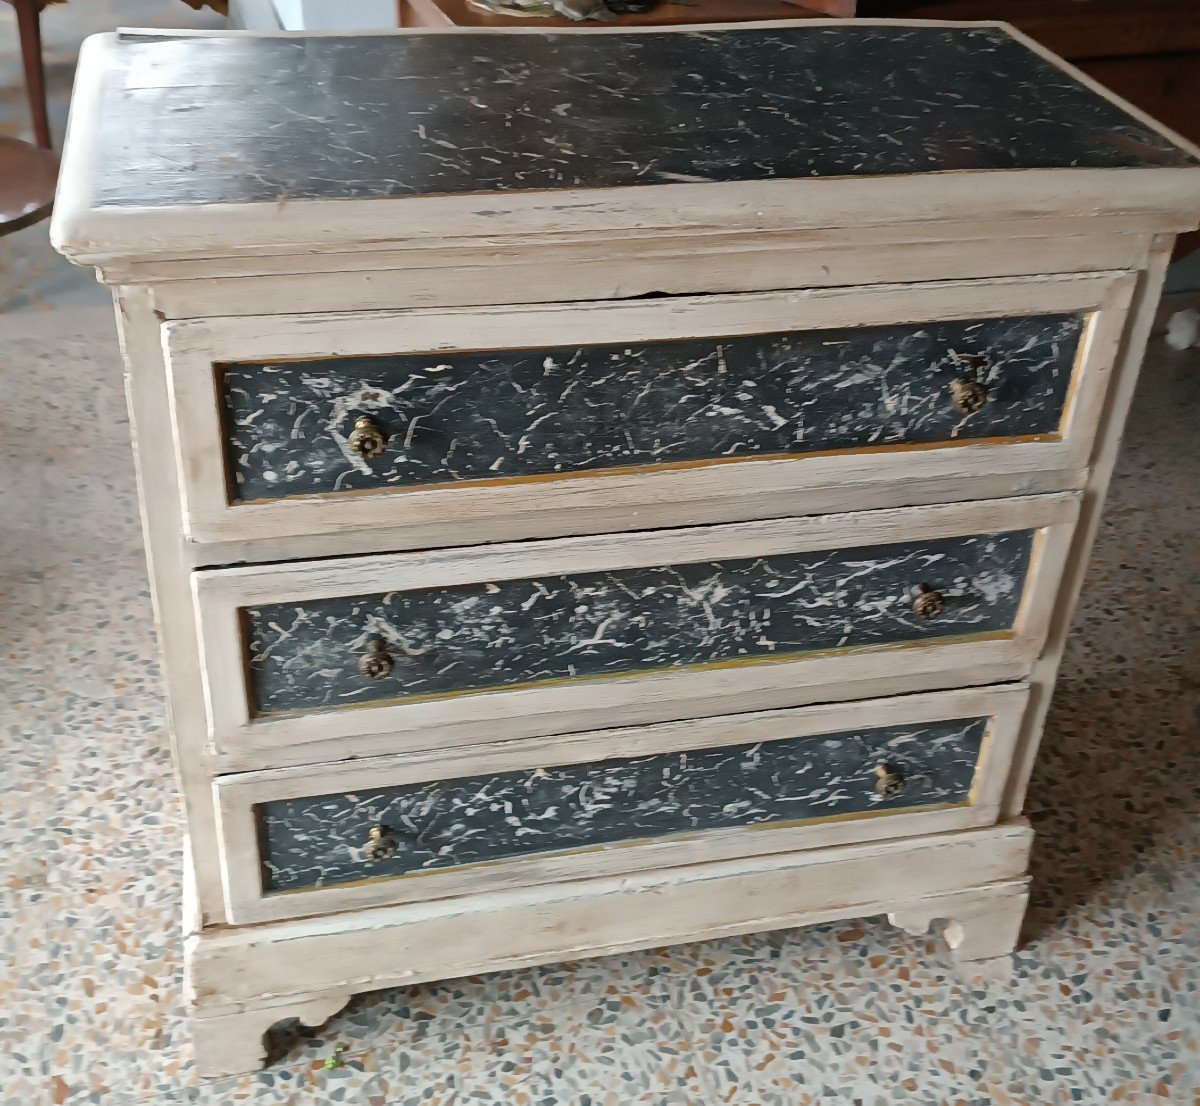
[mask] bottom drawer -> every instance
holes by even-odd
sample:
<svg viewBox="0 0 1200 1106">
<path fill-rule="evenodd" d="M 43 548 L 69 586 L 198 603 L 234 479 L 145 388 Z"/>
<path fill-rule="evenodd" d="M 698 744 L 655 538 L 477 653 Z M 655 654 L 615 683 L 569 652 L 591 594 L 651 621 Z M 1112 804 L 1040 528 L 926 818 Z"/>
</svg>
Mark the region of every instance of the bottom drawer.
<svg viewBox="0 0 1200 1106">
<path fill-rule="evenodd" d="M 994 821 L 1027 693 L 1023 684 L 755 713 L 481 746 L 466 749 L 234 775 L 216 780 L 230 918 L 236 924 L 654 867 L 977 826 Z"/>
</svg>

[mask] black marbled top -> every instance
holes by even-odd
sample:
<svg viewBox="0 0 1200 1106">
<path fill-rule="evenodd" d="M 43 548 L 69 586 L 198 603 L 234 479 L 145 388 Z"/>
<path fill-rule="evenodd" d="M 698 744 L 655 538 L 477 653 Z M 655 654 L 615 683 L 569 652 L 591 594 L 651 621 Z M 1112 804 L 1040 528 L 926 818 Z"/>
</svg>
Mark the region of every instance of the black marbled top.
<svg viewBox="0 0 1200 1106">
<path fill-rule="evenodd" d="M 662 33 L 479 33 L 291 38 L 126 36 L 104 76 L 94 206 L 141 206 L 613 187 L 635 185 L 1056 167 L 1099 168 L 1198 164 L 1194 158 L 995 27 L 880 26 L 851 24 Z"/>
</svg>

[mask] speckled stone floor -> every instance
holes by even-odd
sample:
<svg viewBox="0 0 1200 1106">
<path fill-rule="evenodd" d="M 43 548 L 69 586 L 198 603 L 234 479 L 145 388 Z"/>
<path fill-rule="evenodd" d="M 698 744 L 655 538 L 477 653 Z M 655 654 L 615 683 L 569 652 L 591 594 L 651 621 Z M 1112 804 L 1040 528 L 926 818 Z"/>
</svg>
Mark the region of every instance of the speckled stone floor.
<svg viewBox="0 0 1200 1106">
<path fill-rule="evenodd" d="M 1008 983 L 963 984 L 943 967 L 938 946 L 870 919 L 362 996 L 321 1030 L 279 1040 L 283 1058 L 261 1075 L 197 1086 L 180 997 L 180 813 L 170 772 L 112 321 L 102 308 L 19 313 L 0 321 L 0 725 L 3 729 L 0 913 L 5 961 L 0 992 L 0 1102 L 13 1106 L 61 1104 L 429 1103 L 807 1106 L 814 1103 L 1025 1104 L 1200 1102 L 1200 528 L 1200 350 L 1177 355 L 1156 344 L 1145 377 L 1059 687 L 1028 809 L 1039 835 L 1026 940 Z M 345 1066 L 328 1072 L 321 1063 L 341 1045 Z"/>
<path fill-rule="evenodd" d="M 303 1104 L 574 1106 L 877 1106 L 1052 1106 L 1059 1103 L 1200 1103 L 1200 350 L 1175 355 L 1156 343 L 1145 373 L 1029 796 L 1029 814 L 1039 834 L 1026 936 L 1008 982 L 965 984 L 944 968 L 938 945 L 868 919 L 361 996 L 321 1030 L 280 1035 L 277 1062 L 264 1073 L 214 1084 L 196 1083 L 180 988 L 180 811 L 171 775 L 115 339 L 105 291 L 51 253 L 43 224 L 0 241 L 0 572 L 0 1106 Z M 174 0 L 77 0 L 46 15 L 53 112 L 60 135 L 74 48 L 83 33 L 117 25 L 213 25 Z M 14 62 L 10 9 L 0 4 L 0 134 L 21 131 L 23 107 L 7 82 Z M 322 1065 L 341 1046 L 342 1068 Z"/>
</svg>

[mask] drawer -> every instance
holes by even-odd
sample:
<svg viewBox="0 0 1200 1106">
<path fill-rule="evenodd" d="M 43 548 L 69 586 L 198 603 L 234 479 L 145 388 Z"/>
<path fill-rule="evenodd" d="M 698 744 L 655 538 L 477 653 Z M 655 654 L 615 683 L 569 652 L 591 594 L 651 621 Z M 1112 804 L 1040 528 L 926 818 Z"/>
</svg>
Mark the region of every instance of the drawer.
<svg viewBox="0 0 1200 1106">
<path fill-rule="evenodd" d="M 637 723 L 872 694 L 860 682 L 885 681 L 883 692 L 1023 677 L 1041 644 L 1078 505 L 1075 496 L 1050 496 L 662 531 L 206 571 L 194 574 L 211 733 L 216 751 L 236 767 L 264 766 Z"/>
<path fill-rule="evenodd" d="M 473 749 L 226 776 L 215 781 L 230 918 L 245 922 L 657 867 L 985 825 L 994 821 L 1027 695 L 1024 685 L 1015 685 L 730 716 L 483 746 Z"/>
<path fill-rule="evenodd" d="M 859 496 L 838 506 L 881 505 L 870 490 L 904 490 L 899 503 L 974 497 L 929 493 L 949 481 L 989 480 L 976 497 L 1021 492 L 1032 477 L 1085 466 L 1134 278 L 1107 274 L 526 307 L 186 321 L 165 327 L 188 537 L 196 541 L 334 535 L 350 543 L 360 532 L 392 527 L 394 549 L 635 527 L 648 511 L 671 526 L 830 509 L 779 495 L 843 486 Z"/>
</svg>

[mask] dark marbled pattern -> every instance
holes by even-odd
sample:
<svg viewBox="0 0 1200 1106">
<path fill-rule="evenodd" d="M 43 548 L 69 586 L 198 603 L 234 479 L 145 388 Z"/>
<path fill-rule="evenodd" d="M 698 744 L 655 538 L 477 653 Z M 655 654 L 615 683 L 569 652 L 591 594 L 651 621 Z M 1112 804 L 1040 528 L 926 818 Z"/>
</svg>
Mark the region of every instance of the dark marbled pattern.
<svg viewBox="0 0 1200 1106">
<path fill-rule="evenodd" d="M 126 38 L 105 79 L 100 110 L 102 159 L 94 192 L 96 206 L 143 206 L 578 188 L 1038 167 L 1112 167 L 1195 164 L 1189 155 L 995 28 L 885 27 L 849 25 L 648 34 L 478 34 L 309 38 Z"/>
<path fill-rule="evenodd" d="M 221 375 L 232 495 L 242 501 L 396 486 L 585 471 L 612 467 L 758 455 L 1052 433 L 1058 427 L 1084 322 L 1082 315 L 1047 316 L 794 332 L 712 339 L 479 353 L 347 358 L 222 366 Z M 389 447 L 381 457 L 366 461 L 346 446 L 356 415 L 369 414 L 390 434 Z M 948 387 L 955 378 L 977 376 L 989 386 L 989 400 L 981 411 L 966 419 L 952 405 Z M 985 357 L 986 367 L 975 370 L 962 357 Z"/>
<path fill-rule="evenodd" d="M 370 876 L 386 876 L 697 831 L 783 823 L 857 812 L 965 802 L 969 792 L 988 719 L 979 718 L 843 732 L 769 742 L 513 772 L 359 792 L 268 802 L 258 808 L 267 889 L 277 891 L 322 886 Z M 399 848 L 390 860 L 369 862 L 361 851 L 372 825 L 384 825 Z M 874 793 L 876 765 L 886 764 L 904 776 L 902 792 L 887 800 Z"/>
<path fill-rule="evenodd" d="M 774 659 L 823 649 L 864 647 L 1010 629 L 1021 599 L 1033 538 L 1028 531 L 861 548 L 537 578 L 245 608 L 252 709 L 261 714 L 351 706 L 375 701 L 540 683 L 549 680 L 659 671 L 720 662 Z M 362 652 L 383 638 L 395 665 L 390 675 L 377 681 L 362 677 L 356 667 Z M 946 597 L 945 613 L 931 622 L 912 615 L 912 587 L 933 586 Z"/>
</svg>

